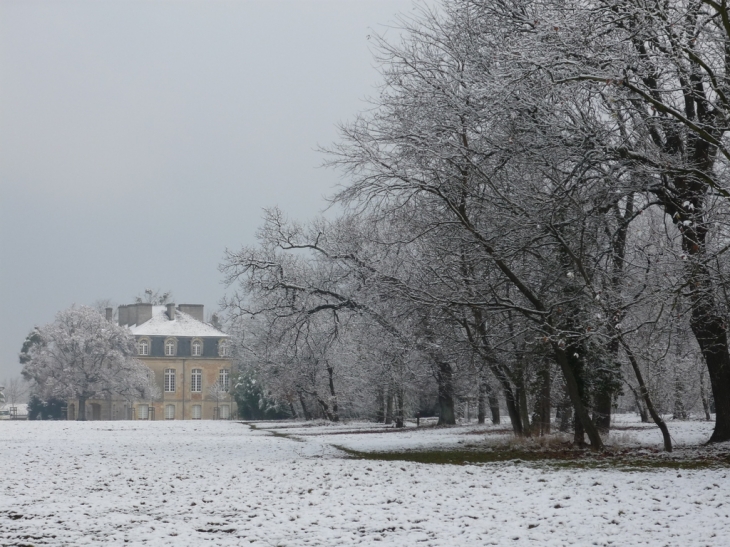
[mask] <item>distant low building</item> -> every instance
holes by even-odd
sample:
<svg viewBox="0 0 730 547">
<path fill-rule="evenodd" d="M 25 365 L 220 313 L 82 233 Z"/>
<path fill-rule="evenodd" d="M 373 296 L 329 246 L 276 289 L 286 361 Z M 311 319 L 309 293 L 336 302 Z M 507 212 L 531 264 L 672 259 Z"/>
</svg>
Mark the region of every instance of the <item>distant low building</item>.
<svg viewBox="0 0 730 547">
<path fill-rule="evenodd" d="M 0 405 L 0 420 L 16 420 L 18 419 L 23 420 L 27 419 L 28 412 L 27 411 L 27 403 L 17 403 L 13 405 L 9 404 Z"/>
<path fill-rule="evenodd" d="M 232 367 L 230 337 L 213 325 L 204 322 L 204 305 L 176 304 L 157 306 L 146 303 L 137 303 L 118 307 L 118 325 L 128 327 L 136 339 L 138 358 L 152 370 L 161 393 L 157 400 L 127 400 L 117 397 L 87 401 L 87 420 L 121 420 L 125 419 L 150 420 L 231 419 L 236 413 L 235 403 L 230 393 Z M 69 401 L 67 415 L 69 420 L 75 419 L 77 414 L 76 401 Z M 112 320 L 113 308 L 106 308 L 107 319 Z"/>
</svg>

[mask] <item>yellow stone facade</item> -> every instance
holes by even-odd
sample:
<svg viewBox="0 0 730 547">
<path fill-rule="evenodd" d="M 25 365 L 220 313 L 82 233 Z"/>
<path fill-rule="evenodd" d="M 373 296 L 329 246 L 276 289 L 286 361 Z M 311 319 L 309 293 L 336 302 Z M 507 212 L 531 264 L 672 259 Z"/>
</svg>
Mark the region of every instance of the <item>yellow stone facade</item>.
<svg viewBox="0 0 730 547">
<path fill-rule="evenodd" d="M 203 305 L 176 305 L 156 306 L 141 303 L 118 307 L 119 324 L 128 327 L 137 341 L 138 359 L 150 368 L 161 394 L 153 400 L 129 400 L 119 397 L 88 400 L 86 404 L 86 420 L 150 420 L 231 419 L 236 416 L 236 404 L 230 393 L 232 378 L 232 362 L 229 356 L 229 337 L 216 326 L 203 322 Z M 78 414 L 77 401 L 70 400 L 67 407 L 67 419 L 76 419 Z M 106 317 L 111 321 L 113 309 L 108 308 Z"/>
<path fill-rule="evenodd" d="M 137 401 L 134 405 L 134 419 L 139 419 L 144 412 L 140 412 L 140 405 L 149 405 L 153 409 L 153 419 L 228 419 L 235 415 L 235 402 L 229 393 L 221 394 L 217 400 L 210 392 L 210 388 L 221 380 L 221 371 L 227 371 L 229 386 L 231 381 L 231 359 L 221 358 L 214 359 L 208 358 L 139 357 L 153 372 L 157 383 L 161 390 L 161 398 L 156 401 Z M 201 383 L 200 391 L 194 391 L 193 370 L 200 370 Z M 166 383 L 166 371 L 174 370 L 174 386 L 169 386 L 169 379 Z M 196 404 L 200 406 L 201 417 L 193 417 Z M 168 405 L 173 405 L 172 418 L 170 416 Z M 165 391 L 166 387 L 174 387 L 174 391 Z"/>
</svg>

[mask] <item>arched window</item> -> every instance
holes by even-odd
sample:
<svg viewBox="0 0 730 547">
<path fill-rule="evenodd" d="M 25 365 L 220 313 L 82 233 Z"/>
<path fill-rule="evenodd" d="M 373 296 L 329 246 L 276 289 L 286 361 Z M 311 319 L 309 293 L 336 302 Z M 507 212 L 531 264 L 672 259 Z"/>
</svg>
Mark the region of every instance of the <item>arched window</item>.
<svg viewBox="0 0 730 547">
<path fill-rule="evenodd" d="M 165 419 L 167 420 L 171 420 L 175 418 L 175 405 L 173 404 L 167 404 L 165 408 Z"/>
<path fill-rule="evenodd" d="M 165 392 L 176 392 L 176 377 L 175 373 L 176 373 L 175 369 L 169 368 L 165 369 L 164 378 L 164 388 Z"/>
<path fill-rule="evenodd" d="M 224 339 L 220 339 L 218 345 L 218 353 L 220 357 L 226 357 L 230 356 L 230 345 L 228 341 Z"/>
<path fill-rule="evenodd" d="M 176 356 L 177 344 L 175 338 L 169 338 L 165 340 L 164 350 L 165 348 L 165 356 Z"/>
<path fill-rule="evenodd" d="M 191 392 L 202 392 L 202 369 L 192 369 L 191 376 Z"/>
<path fill-rule="evenodd" d="M 191 355 L 195 357 L 197 357 L 202 356 L 203 348 L 203 344 L 202 340 L 198 339 L 194 339 L 192 342 L 191 349 Z"/>
<path fill-rule="evenodd" d="M 227 369 L 221 369 L 219 373 L 219 385 L 222 391 L 226 392 L 229 390 L 230 384 L 229 380 L 230 378 L 230 371 Z"/>
<path fill-rule="evenodd" d="M 143 356 L 148 356 L 150 353 L 150 344 L 149 339 L 143 338 L 138 341 L 138 355 Z"/>
</svg>

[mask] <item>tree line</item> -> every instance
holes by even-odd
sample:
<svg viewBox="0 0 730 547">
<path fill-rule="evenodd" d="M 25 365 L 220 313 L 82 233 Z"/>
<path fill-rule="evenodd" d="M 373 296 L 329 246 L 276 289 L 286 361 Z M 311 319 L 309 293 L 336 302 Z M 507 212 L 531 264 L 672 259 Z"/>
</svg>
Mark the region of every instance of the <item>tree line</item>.
<svg viewBox="0 0 730 547">
<path fill-rule="evenodd" d="M 497 421 L 501 398 L 515 435 L 535 435 L 573 427 L 576 443 L 600 450 L 618 394 L 631 395 L 641 412 L 661 427 L 667 451 L 672 443 L 662 417 L 668 411 L 681 418 L 695 405 L 716 422 L 710 441 L 730 441 L 730 353 L 727 341 L 729 213 L 730 19 L 726 3 L 712 0 L 652 1 L 622 0 L 444 0 L 399 20 L 402 32 L 397 40 L 375 39 L 375 57 L 382 77 L 379 89 L 368 108 L 340 129 L 340 140 L 325 150 L 326 164 L 342 173 L 342 185 L 331 201 L 337 216 L 294 223 L 279 209 L 268 209 L 256 245 L 228 252 L 220 268 L 231 291 L 224 308 L 239 340 L 238 355 L 249 381 L 254 376 L 267 388 L 260 398 L 304 417 L 379 416 L 402 424 L 406 416 L 436 401 L 440 424 L 454 423 L 458 401 L 473 401 L 481 421 L 491 408 Z"/>
</svg>

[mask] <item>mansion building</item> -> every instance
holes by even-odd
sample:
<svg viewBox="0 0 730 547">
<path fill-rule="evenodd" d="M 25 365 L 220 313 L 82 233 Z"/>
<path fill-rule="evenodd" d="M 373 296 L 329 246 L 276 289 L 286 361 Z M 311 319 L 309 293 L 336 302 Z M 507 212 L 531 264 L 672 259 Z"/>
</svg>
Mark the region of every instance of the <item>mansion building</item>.
<svg viewBox="0 0 730 547">
<path fill-rule="evenodd" d="M 188 420 L 231 419 L 236 413 L 235 402 L 230 394 L 231 378 L 230 337 L 214 326 L 204 322 L 204 306 L 187 304 L 156 306 L 146 303 L 118 306 L 118 321 L 120 326 L 126 326 L 135 337 L 139 360 L 152 370 L 161 395 L 155 400 L 128 400 L 115 396 L 87 401 L 87 419 L 96 420 Z M 76 401 L 69 401 L 67 414 L 69 421 L 76 418 Z M 112 320 L 113 308 L 106 308 L 107 320 Z"/>
</svg>

